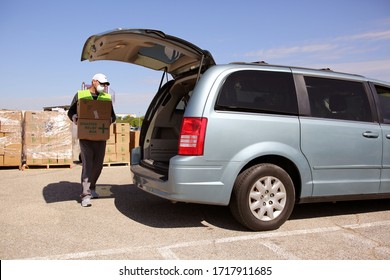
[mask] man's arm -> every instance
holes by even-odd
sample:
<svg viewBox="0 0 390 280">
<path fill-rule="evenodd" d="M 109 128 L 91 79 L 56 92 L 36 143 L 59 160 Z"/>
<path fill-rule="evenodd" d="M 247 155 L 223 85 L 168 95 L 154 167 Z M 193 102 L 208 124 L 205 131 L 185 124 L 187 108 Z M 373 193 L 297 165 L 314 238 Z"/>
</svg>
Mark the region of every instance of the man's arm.
<svg viewBox="0 0 390 280">
<path fill-rule="evenodd" d="M 73 99 L 70 106 L 68 113 L 68 118 L 72 121 L 73 121 L 72 119 L 73 115 L 77 114 L 77 105 L 78 99 L 78 95 L 77 92 Z"/>
</svg>

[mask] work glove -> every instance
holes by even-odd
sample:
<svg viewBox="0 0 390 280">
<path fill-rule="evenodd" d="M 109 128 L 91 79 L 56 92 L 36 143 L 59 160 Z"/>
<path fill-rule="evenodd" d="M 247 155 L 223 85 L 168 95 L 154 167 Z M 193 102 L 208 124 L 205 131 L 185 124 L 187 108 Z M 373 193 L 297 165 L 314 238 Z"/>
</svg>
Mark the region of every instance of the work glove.
<svg viewBox="0 0 390 280">
<path fill-rule="evenodd" d="M 77 125 L 78 116 L 79 115 L 75 114 L 72 116 L 72 120 L 75 125 Z"/>
</svg>

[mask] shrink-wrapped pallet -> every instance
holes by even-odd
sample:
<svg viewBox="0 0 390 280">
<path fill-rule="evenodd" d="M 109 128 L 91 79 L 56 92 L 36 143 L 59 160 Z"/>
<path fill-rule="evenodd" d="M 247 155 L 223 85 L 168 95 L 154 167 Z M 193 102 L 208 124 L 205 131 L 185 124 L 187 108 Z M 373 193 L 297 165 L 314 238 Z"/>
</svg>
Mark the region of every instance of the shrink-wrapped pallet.
<svg viewBox="0 0 390 280">
<path fill-rule="evenodd" d="M 46 165 L 50 164 L 67 165 L 72 164 L 72 125 L 65 112 L 45 111 L 35 112 L 37 111 L 26 111 L 24 119 L 24 148 L 23 146 L 25 160 L 27 165 Z"/>
<path fill-rule="evenodd" d="M 0 166 L 21 166 L 22 148 L 22 111 L 8 110 L 0 110 Z"/>
</svg>

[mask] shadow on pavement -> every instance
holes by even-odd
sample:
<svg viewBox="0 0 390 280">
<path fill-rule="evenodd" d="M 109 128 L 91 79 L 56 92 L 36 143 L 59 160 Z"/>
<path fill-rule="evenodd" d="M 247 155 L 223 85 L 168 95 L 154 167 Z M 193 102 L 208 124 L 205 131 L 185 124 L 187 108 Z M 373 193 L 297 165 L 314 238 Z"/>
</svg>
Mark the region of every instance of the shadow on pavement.
<svg viewBox="0 0 390 280">
<path fill-rule="evenodd" d="M 99 199 L 113 198 L 116 207 L 118 211 L 130 219 L 147 226 L 161 228 L 209 227 L 210 225 L 231 230 L 247 230 L 235 221 L 230 212 L 228 207 L 185 203 L 174 203 L 150 194 L 138 189 L 133 184 L 129 185 L 101 185 L 97 184 L 96 192 L 100 195 Z M 80 195 L 81 190 L 80 183 L 64 181 L 50 184 L 43 188 L 43 196 L 47 204 L 51 203 L 69 201 L 81 202 Z"/>
<path fill-rule="evenodd" d="M 347 201 L 333 203 L 329 202 L 325 203 L 320 203 L 304 204 L 296 205 L 291 216 L 290 215 L 290 220 L 299 219 L 305 219 L 322 217 L 333 216 L 345 215 L 366 213 L 382 211 L 390 210 L 390 199 L 375 199 L 377 200 Z"/>
<path fill-rule="evenodd" d="M 135 187 L 135 185 L 98 185 L 96 189 L 101 199 L 112 198 L 118 211 L 130 219 L 147 226 L 159 228 L 211 227 L 210 225 L 215 227 L 238 231 L 250 231 L 235 221 L 231 214 L 228 207 L 186 203 L 174 203 L 145 192 Z M 356 214 L 390 210 L 390 199 L 384 199 L 382 200 L 352 201 L 333 203 L 319 203 L 295 205 L 294 210 L 289 220 L 306 219 L 342 215 Z M 47 185 L 43 190 L 43 195 L 46 202 L 51 203 L 67 201 L 73 201 L 80 202 L 80 183 L 61 181 L 63 182 L 54 183 Z"/>
<path fill-rule="evenodd" d="M 63 181 L 59 182 L 50 184 L 43 188 L 43 196 L 46 202 L 47 203 L 51 203 L 69 201 L 75 200 L 76 201 L 80 201 L 80 183 L 71 182 L 67 181 Z"/>
<path fill-rule="evenodd" d="M 117 208 L 122 214 L 131 219 L 148 226 L 159 228 L 174 228 L 197 227 L 207 227 L 211 225 L 221 228 L 233 230 L 243 230 L 244 228 L 234 220 L 230 213 L 228 207 L 204 205 L 188 203 L 173 203 L 169 201 L 147 193 L 135 187 L 135 185 L 130 185 L 125 188 L 122 186 L 115 186 L 112 188 L 115 198 L 115 204 Z"/>
</svg>

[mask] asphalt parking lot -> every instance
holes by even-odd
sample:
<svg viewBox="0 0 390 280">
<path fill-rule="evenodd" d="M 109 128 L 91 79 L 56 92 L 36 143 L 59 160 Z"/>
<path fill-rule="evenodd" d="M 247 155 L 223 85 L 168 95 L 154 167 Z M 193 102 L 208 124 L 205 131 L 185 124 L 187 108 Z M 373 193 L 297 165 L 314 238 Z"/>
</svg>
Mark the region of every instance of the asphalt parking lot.
<svg viewBox="0 0 390 280">
<path fill-rule="evenodd" d="M 0 196 L 0 260 L 66 260 L 70 259 L 83 260 L 122 260 L 126 259 L 141 260 L 243 260 L 247 259 L 276 260 L 390 260 L 390 200 L 364 201 L 302 205 L 296 207 L 290 219 L 278 230 L 266 232 L 254 232 L 246 230 L 234 220 L 227 207 L 178 203 L 174 204 L 139 190 L 132 183 L 129 166 L 109 166 L 104 167 L 97 189 L 101 197 L 93 202 L 93 206 L 88 208 L 81 207 L 79 201 L 79 181 L 81 168 L 78 164 L 68 168 L 30 169 L 22 171 L 15 169 L 1 169 Z"/>
</svg>

